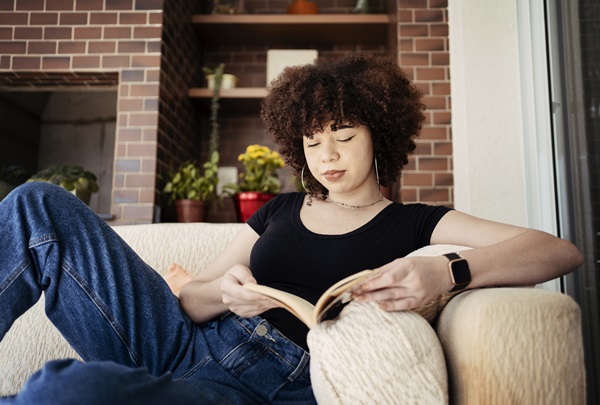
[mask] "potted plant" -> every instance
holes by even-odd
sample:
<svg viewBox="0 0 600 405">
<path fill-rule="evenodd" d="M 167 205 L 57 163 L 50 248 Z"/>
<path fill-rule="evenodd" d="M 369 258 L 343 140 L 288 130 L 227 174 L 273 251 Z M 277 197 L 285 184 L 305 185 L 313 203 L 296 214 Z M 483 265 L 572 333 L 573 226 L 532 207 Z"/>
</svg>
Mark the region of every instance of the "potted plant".
<svg viewBox="0 0 600 405">
<path fill-rule="evenodd" d="M 169 195 L 169 203 L 175 203 L 178 222 L 201 222 L 205 221 L 207 209 L 207 204 L 217 197 L 216 188 L 218 181 L 218 167 L 219 155 L 217 151 L 213 151 L 210 160 L 204 163 L 201 169 L 195 163 L 190 161 L 182 163 L 165 186 L 163 190 L 165 194 Z"/>
<path fill-rule="evenodd" d="M 26 181 L 31 182 L 36 181 L 53 183 L 60 186 L 73 193 L 85 203 L 88 205 L 92 194 L 98 192 L 99 188 L 96 175 L 91 172 L 84 169 L 80 166 L 74 165 L 64 165 L 54 164 L 38 172 Z"/>
<path fill-rule="evenodd" d="M 22 166 L 18 165 L 10 165 L 12 166 L 0 167 L 0 201 L 17 186 L 21 184 L 25 181 L 27 177 L 26 170 Z"/>
<path fill-rule="evenodd" d="M 206 78 L 207 82 L 207 87 L 213 90 L 213 95 L 218 93 L 222 89 L 227 89 L 236 88 L 238 80 L 237 76 L 230 74 L 224 72 L 225 64 L 221 64 L 214 68 L 206 67 L 206 66 L 202 68 Z"/>
<path fill-rule="evenodd" d="M 281 191 L 281 183 L 278 177 L 277 170 L 285 165 L 281 156 L 277 152 L 272 150 L 265 146 L 256 144 L 247 146 L 246 151 L 238 156 L 238 160 L 243 164 L 245 171 L 239 175 L 240 181 L 236 184 L 231 184 L 224 186 L 224 190 L 233 196 L 235 201 L 238 218 L 239 222 L 246 222 L 249 217 L 265 203 Z"/>
</svg>

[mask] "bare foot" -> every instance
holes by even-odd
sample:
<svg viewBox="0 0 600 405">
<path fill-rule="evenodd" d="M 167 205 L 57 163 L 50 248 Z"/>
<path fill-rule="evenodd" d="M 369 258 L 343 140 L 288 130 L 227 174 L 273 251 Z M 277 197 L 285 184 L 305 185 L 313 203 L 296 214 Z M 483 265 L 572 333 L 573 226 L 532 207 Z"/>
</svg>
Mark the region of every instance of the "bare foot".
<svg viewBox="0 0 600 405">
<path fill-rule="evenodd" d="M 182 287 L 188 282 L 192 280 L 192 276 L 176 262 L 170 265 L 164 278 L 167 283 L 174 294 L 178 297 Z"/>
</svg>

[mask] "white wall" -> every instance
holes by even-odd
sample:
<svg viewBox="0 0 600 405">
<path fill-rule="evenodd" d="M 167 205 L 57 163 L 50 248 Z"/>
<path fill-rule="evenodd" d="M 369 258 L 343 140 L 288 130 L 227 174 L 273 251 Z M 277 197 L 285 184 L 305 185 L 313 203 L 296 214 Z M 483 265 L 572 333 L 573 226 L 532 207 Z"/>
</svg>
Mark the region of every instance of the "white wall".
<svg viewBox="0 0 600 405">
<path fill-rule="evenodd" d="M 449 0 L 449 26 L 453 145 L 454 153 L 454 189 L 455 207 L 459 210 L 488 219 L 526 226 L 525 169 L 523 159 L 523 132 L 519 67 L 519 48 L 517 26 L 517 10 L 515 1 L 476 0 Z"/>
</svg>

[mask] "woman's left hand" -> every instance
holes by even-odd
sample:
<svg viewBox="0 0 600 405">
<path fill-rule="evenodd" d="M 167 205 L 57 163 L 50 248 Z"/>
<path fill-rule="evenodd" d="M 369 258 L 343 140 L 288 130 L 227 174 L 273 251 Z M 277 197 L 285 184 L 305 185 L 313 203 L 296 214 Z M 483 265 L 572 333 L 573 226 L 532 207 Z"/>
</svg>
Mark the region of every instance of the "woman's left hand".
<svg viewBox="0 0 600 405">
<path fill-rule="evenodd" d="M 388 311 L 399 311 L 413 309 L 421 306 L 432 300 L 439 295 L 450 290 L 453 286 L 447 269 L 448 260 L 442 256 L 432 257 L 408 257 L 397 259 L 377 269 L 375 275 L 353 292 L 353 297 L 360 302 L 377 302 L 381 309 Z"/>
</svg>

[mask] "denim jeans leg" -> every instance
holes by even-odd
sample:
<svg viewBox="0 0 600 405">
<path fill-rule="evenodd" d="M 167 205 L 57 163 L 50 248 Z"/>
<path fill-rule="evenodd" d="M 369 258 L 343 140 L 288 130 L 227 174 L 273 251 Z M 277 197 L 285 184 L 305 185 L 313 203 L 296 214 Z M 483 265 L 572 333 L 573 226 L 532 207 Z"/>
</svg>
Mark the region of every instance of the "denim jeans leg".
<svg viewBox="0 0 600 405">
<path fill-rule="evenodd" d="M 0 405 L 43 405 L 47 404 L 60 405 L 103 405 L 107 404 L 116 405 L 220 404 L 249 404 L 258 402 L 243 396 L 222 395 L 229 390 L 218 383 L 206 382 L 199 384 L 181 380 L 172 380 L 170 372 L 159 376 L 153 376 L 144 368 L 130 368 L 111 362 L 92 362 L 84 363 L 74 360 L 56 360 L 47 363 L 41 370 L 31 376 L 23 390 L 13 397 L 0 398 Z"/>
<path fill-rule="evenodd" d="M 147 367 L 154 376 L 174 370 L 208 354 L 202 352 L 202 343 L 193 351 L 195 359 L 189 359 L 189 345 L 198 338 L 194 336 L 198 329 L 181 310 L 178 301 L 159 274 L 147 266 L 127 244 L 100 218 L 70 193 L 57 186 L 43 183 L 28 183 L 17 188 L 0 203 L 0 339 L 4 336 L 16 318 L 33 305 L 44 290 L 46 314 L 84 360 L 109 360 L 132 367 Z"/>
</svg>

